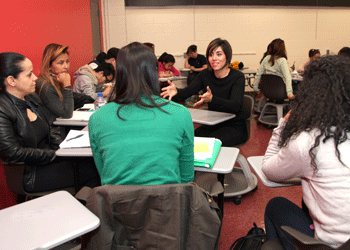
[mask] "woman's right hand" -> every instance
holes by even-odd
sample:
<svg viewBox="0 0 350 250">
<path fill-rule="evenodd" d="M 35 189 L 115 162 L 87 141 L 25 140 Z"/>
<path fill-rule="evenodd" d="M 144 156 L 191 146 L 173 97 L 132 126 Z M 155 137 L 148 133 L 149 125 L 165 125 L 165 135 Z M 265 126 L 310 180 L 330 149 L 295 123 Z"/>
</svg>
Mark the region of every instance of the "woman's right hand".
<svg viewBox="0 0 350 250">
<path fill-rule="evenodd" d="M 56 78 L 57 81 L 61 83 L 63 88 L 70 86 L 71 86 L 71 78 L 69 74 L 70 73 L 59 73 Z"/>
<path fill-rule="evenodd" d="M 160 95 L 163 98 L 167 98 L 168 96 L 170 101 L 174 95 L 175 96 L 178 92 L 177 91 L 177 87 L 176 89 L 175 84 L 168 80 L 168 84 L 170 85 L 161 89 L 162 91 Z"/>
<path fill-rule="evenodd" d="M 288 100 L 289 99 L 291 100 L 295 98 L 294 94 L 289 94 L 288 96 Z"/>
</svg>

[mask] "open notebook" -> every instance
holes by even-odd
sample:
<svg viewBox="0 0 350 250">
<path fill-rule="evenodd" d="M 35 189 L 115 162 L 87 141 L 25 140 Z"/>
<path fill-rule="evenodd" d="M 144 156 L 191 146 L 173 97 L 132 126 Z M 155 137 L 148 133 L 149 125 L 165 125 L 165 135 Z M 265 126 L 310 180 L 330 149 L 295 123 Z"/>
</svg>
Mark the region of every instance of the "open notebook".
<svg viewBox="0 0 350 250">
<path fill-rule="evenodd" d="M 62 149 L 67 148 L 81 148 L 90 147 L 90 144 L 88 131 L 76 130 L 70 130 L 64 141 L 60 144 L 60 148 Z"/>
<path fill-rule="evenodd" d="M 219 139 L 213 138 L 199 137 L 195 137 L 194 140 L 194 165 L 203 167 L 212 168 L 219 153 L 222 143 Z"/>
</svg>

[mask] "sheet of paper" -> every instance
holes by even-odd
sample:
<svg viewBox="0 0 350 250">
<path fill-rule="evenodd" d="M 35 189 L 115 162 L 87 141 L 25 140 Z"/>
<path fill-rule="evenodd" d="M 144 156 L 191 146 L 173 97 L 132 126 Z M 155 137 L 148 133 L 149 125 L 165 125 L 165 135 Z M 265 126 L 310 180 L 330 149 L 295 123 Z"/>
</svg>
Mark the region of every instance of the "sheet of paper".
<svg viewBox="0 0 350 250">
<path fill-rule="evenodd" d="M 93 112 L 81 111 L 73 111 L 73 115 L 72 118 L 64 119 L 66 118 L 57 118 L 56 120 L 60 121 L 61 120 L 78 121 L 89 121 L 90 116 L 94 113 Z"/>
<path fill-rule="evenodd" d="M 86 103 L 88 104 L 83 104 L 85 105 L 81 108 L 86 109 L 94 110 L 94 104 L 92 103 Z"/>
<path fill-rule="evenodd" d="M 194 139 L 194 158 L 200 160 L 204 160 L 208 158 L 211 158 L 213 154 L 213 150 L 214 146 L 215 138 L 196 137 Z"/>
<path fill-rule="evenodd" d="M 90 147 L 90 144 L 88 131 L 76 130 L 70 130 L 64 141 L 60 144 L 60 148 L 79 148 Z"/>
</svg>

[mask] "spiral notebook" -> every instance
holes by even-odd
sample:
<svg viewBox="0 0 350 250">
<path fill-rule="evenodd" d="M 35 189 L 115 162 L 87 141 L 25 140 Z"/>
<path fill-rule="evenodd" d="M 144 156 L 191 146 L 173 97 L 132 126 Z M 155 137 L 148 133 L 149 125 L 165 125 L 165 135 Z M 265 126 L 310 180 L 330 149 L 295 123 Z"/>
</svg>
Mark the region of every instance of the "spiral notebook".
<svg viewBox="0 0 350 250">
<path fill-rule="evenodd" d="M 220 150 L 222 143 L 219 139 L 213 138 L 199 137 L 195 137 L 194 140 L 194 165 L 197 166 L 201 167 L 212 168 L 220 151 Z"/>
</svg>

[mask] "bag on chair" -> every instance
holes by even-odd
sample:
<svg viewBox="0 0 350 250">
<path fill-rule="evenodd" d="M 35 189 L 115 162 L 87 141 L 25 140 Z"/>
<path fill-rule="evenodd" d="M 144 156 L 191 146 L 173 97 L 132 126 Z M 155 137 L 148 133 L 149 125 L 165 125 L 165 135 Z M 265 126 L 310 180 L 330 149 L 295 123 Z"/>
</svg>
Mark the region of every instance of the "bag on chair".
<svg viewBox="0 0 350 250">
<path fill-rule="evenodd" d="M 239 238 L 231 245 L 230 250 L 260 250 L 262 245 L 266 242 L 266 235 L 264 229 L 262 228 L 257 227 L 256 223 L 254 221 L 253 225 L 255 226 L 251 229 L 250 229 L 247 235 L 243 237 Z"/>
</svg>

